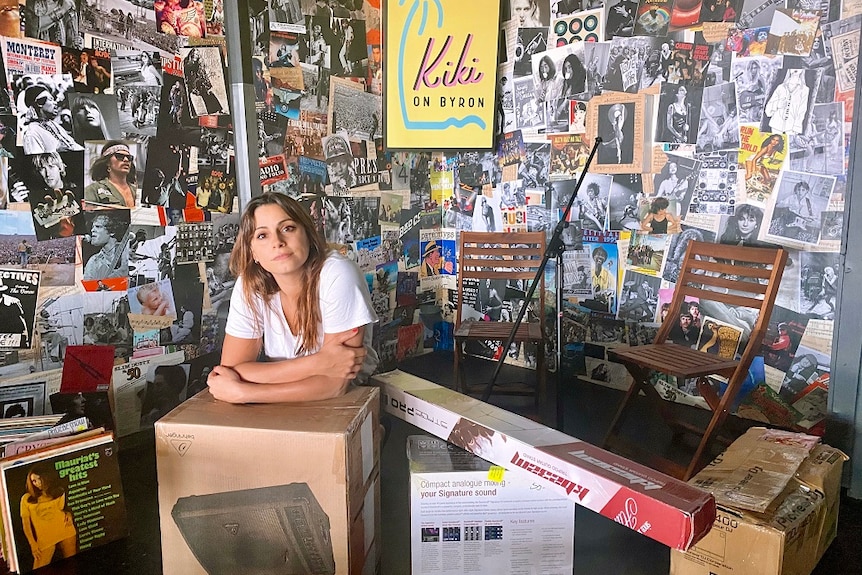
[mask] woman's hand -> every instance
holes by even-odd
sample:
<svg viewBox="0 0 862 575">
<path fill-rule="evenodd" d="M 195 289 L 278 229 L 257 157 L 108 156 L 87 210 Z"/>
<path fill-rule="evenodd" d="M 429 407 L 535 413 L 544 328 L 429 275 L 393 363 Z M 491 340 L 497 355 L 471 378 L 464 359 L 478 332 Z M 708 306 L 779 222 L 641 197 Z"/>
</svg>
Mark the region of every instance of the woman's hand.
<svg viewBox="0 0 862 575">
<path fill-rule="evenodd" d="M 39 545 L 31 545 L 31 551 L 34 558 L 34 562 L 38 564 L 41 560 L 42 554 L 42 550 L 37 546 Z"/>
<path fill-rule="evenodd" d="M 207 384 L 212 395 L 218 400 L 230 403 L 248 403 L 247 386 L 254 385 L 242 381 L 238 373 L 233 369 L 222 365 L 218 365 L 213 368 L 207 379 Z"/>
<path fill-rule="evenodd" d="M 317 360 L 317 374 L 325 376 L 350 380 L 356 377 L 364 361 L 367 352 L 363 344 L 356 347 L 349 345 L 348 341 L 354 338 L 358 332 L 358 328 L 349 331 L 329 336 L 325 341 L 320 351 L 315 354 Z"/>
</svg>

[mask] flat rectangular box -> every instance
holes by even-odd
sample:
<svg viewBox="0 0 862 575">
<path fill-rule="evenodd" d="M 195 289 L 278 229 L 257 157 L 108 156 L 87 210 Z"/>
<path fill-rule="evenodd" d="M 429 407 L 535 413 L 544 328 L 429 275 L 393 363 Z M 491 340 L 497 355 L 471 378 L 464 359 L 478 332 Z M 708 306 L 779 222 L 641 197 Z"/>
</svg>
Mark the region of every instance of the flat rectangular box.
<svg viewBox="0 0 862 575">
<path fill-rule="evenodd" d="M 530 420 L 398 370 L 374 376 L 373 380 L 383 388 L 385 410 L 419 428 L 541 485 L 611 519 L 670 547 L 685 550 L 706 534 L 715 519 L 715 501 L 712 494 Z"/>
<path fill-rule="evenodd" d="M 817 445 L 802 463 L 783 491 L 770 504 L 764 512 L 747 511 L 726 505 L 719 505 L 713 529 L 696 545 L 685 552 L 671 550 L 670 575 L 740 575 L 744 574 L 771 575 L 809 575 L 836 536 L 842 466 L 847 457 L 841 451 L 825 445 Z M 708 466 L 702 473 L 710 471 Z M 700 474 L 691 480 L 698 480 Z"/>
<path fill-rule="evenodd" d="M 411 559 L 413 575 L 460 575 L 464 572 L 559 575 L 571 575 L 574 564 L 574 502 L 537 484 L 536 480 L 507 472 L 474 455 L 440 439 L 424 435 L 408 436 L 407 451 L 410 468 L 410 491 Z"/>
<path fill-rule="evenodd" d="M 164 574 L 253 575 L 327 575 L 376 572 L 379 555 L 379 391 L 372 387 L 358 387 L 333 400 L 293 404 L 234 405 L 217 401 L 206 390 L 188 400 L 156 423 L 156 449 Z"/>
</svg>

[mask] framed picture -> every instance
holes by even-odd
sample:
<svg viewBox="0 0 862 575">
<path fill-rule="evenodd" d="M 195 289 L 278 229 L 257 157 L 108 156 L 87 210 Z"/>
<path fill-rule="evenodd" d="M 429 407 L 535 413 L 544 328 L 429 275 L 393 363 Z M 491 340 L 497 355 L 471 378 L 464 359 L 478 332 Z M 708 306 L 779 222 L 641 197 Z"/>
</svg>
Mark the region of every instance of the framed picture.
<svg viewBox="0 0 862 575">
<path fill-rule="evenodd" d="M 476 0 L 469 2 L 454 0 L 437 0 L 423 4 L 418 0 L 404 2 L 385 2 L 382 7 L 384 22 L 384 130 L 385 146 L 389 149 L 489 149 L 493 147 L 496 130 L 497 59 L 500 21 L 500 2 L 496 0 Z"/>
</svg>

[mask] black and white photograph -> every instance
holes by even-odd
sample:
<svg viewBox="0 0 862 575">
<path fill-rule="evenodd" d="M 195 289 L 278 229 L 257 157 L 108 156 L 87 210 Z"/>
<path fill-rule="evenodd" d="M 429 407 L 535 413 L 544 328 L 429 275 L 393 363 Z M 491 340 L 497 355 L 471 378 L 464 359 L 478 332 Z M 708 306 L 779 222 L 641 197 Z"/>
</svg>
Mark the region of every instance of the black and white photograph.
<svg viewBox="0 0 862 575">
<path fill-rule="evenodd" d="M 183 77 L 170 74 L 165 74 L 160 96 L 160 102 L 157 120 L 157 134 L 167 139 L 192 145 L 199 143 L 201 139 L 201 128 L 197 119 L 192 117 L 190 112 L 186 87 Z M 122 115 L 125 109 L 131 117 L 135 114 L 131 110 L 131 94 L 127 93 L 125 96 L 118 94 L 119 103 L 118 108 Z"/>
<path fill-rule="evenodd" d="M 715 233 L 695 227 L 683 224 L 681 227 L 682 232 L 672 235 L 665 260 L 666 263 L 662 272 L 662 278 L 667 281 L 673 283 L 677 282 L 688 244 L 691 241 L 699 241 L 711 243 L 715 242 Z"/>
<path fill-rule="evenodd" d="M 761 239 L 793 247 L 797 246 L 818 244 L 822 222 L 821 214 L 827 207 L 835 182 L 834 177 L 784 170 L 780 174 L 776 189 L 767 208 L 766 217 L 768 225 L 761 229 Z"/>
<path fill-rule="evenodd" d="M 696 140 L 696 152 L 701 153 L 711 153 L 722 150 L 737 150 L 740 144 L 739 123 L 734 85 L 728 82 L 723 84 L 708 86 L 703 89 L 702 102 Z"/>
<path fill-rule="evenodd" d="M 673 84 L 665 82 L 661 86 L 661 93 L 657 111 L 655 141 L 676 144 L 695 143 L 698 139 L 702 93 L 702 89 L 694 86 L 682 84 Z"/>
<path fill-rule="evenodd" d="M 160 96 L 163 90 L 159 85 L 128 84 L 116 89 L 117 98 L 116 105 L 121 131 L 149 136 L 156 136 L 158 122 L 160 115 Z"/>
<path fill-rule="evenodd" d="M 270 112 L 262 111 L 257 114 L 258 155 L 262 158 L 274 156 L 282 153 L 284 148 L 285 135 L 287 130 L 287 118 L 274 112 Z"/>
<path fill-rule="evenodd" d="M 177 226 L 168 226 L 132 225 L 129 231 L 129 288 L 166 279 L 172 276 L 173 250 L 175 251 Z"/>
<path fill-rule="evenodd" d="M 734 57 L 731 67 L 731 81 L 735 83 L 736 91 L 736 97 L 740 123 L 760 123 L 764 115 L 764 109 L 774 81 L 783 63 L 783 57 L 749 56 L 751 57 Z"/>
<path fill-rule="evenodd" d="M 610 42 L 587 42 L 584 46 L 584 62 L 586 63 L 587 77 L 587 88 L 590 97 L 598 95 L 602 93 L 606 79 L 611 47 Z"/>
<path fill-rule="evenodd" d="M 658 294 L 661 283 L 661 278 L 631 270 L 625 270 L 620 296 L 620 302 L 618 310 L 618 319 L 650 322 L 655 320 L 657 310 Z"/>
<path fill-rule="evenodd" d="M 335 35 L 330 58 L 332 74 L 337 76 L 346 77 L 365 78 L 367 71 L 367 56 L 366 29 L 364 20 L 341 18 L 334 18 L 330 25 L 331 32 Z"/>
<path fill-rule="evenodd" d="M 72 135 L 81 146 L 88 140 L 112 140 L 121 139 L 122 134 L 115 95 L 109 94 L 91 94 L 69 93 L 68 97 L 71 115 Z"/>
<path fill-rule="evenodd" d="M 331 78 L 330 83 L 330 119 L 328 125 L 333 132 L 346 132 L 349 138 L 370 141 L 382 135 L 382 124 L 381 97 L 367 92 L 357 83 L 339 78 Z"/>
<path fill-rule="evenodd" d="M 514 101 L 518 127 L 522 131 L 535 133 L 540 129 L 545 127 L 545 106 L 537 100 L 535 93 L 535 88 L 532 76 L 527 77 L 515 78 L 513 84 Z"/>
<path fill-rule="evenodd" d="M 18 144 L 22 146 L 24 154 L 39 154 L 57 152 L 80 151 L 83 147 L 71 136 L 71 118 L 66 97 L 72 88 L 72 79 L 70 75 L 41 75 L 25 75 L 16 79 L 13 85 L 18 114 Z"/>
<path fill-rule="evenodd" d="M 602 141 L 596 155 L 596 164 L 610 164 L 625 165 L 634 163 L 635 109 L 634 103 L 625 103 L 601 104 L 596 107 L 596 120 L 598 128 L 598 134 Z"/>
<path fill-rule="evenodd" d="M 26 270 L 10 268 L 0 268 L 0 348 L 25 349 L 32 347 L 33 340 L 37 295 L 39 290 L 41 275 L 40 271 L 30 269 Z"/>
<path fill-rule="evenodd" d="M 709 63 L 704 78 L 704 86 L 712 86 L 722 84 L 730 81 L 731 75 L 731 65 L 733 52 L 727 49 L 723 41 L 715 45 L 709 59 Z"/>
<path fill-rule="evenodd" d="M 83 175 L 81 171 L 83 164 L 83 152 L 72 152 L 50 153 L 25 156 L 20 164 L 25 168 L 20 174 L 22 184 L 27 188 L 36 235 L 39 241 L 79 235 L 86 233 L 83 212 Z"/>
<path fill-rule="evenodd" d="M 611 41 L 611 45 L 606 77 L 603 87 L 604 91 L 628 92 L 633 93 L 639 91 L 641 72 L 644 65 L 646 52 L 655 42 L 656 38 L 638 37 L 633 38 L 617 36 Z"/>
<path fill-rule="evenodd" d="M 117 88 L 130 84 L 153 86 L 161 86 L 163 82 L 162 60 L 158 51 L 132 50 L 113 50 L 111 61 L 115 92 Z"/>
<path fill-rule="evenodd" d="M 180 35 L 161 33 L 156 23 L 156 14 L 152 7 L 148 11 L 130 0 L 112 0 L 111 4 L 80 2 L 80 27 L 82 32 L 91 34 L 109 45 L 134 46 L 139 49 L 158 50 L 167 53 L 175 53 L 180 43 Z"/>
<path fill-rule="evenodd" d="M 525 145 L 525 154 L 524 159 L 520 162 L 518 170 L 518 179 L 523 180 L 525 188 L 542 188 L 549 182 L 548 175 L 550 160 L 550 144 L 546 142 L 527 142 Z"/>
<path fill-rule="evenodd" d="M 608 226 L 610 230 L 615 231 L 629 230 L 634 231 L 640 229 L 640 223 L 638 211 L 639 197 L 643 195 L 643 183 L 641 174 L 614 174 L 609 197 L 609 215 Z"/>
<path fill-rule="evenodd" d="M 584 61 L 584 42 L 575 42 L 568 45 L 552 49 L 533 57 L 533 78 L 535 85 L 536 101 L 544 103 L 548 132 L 569 132 L 570 101 L 577 98 L 584 98 L 587 94 L 587 76 Z"/>
<path fill-rule="evenodd" d="M 808 126 L 804 133 L 792 135 L 790 139 L 790 168 L 794 170 L 825 175 L 844 175 L 845 152 L 844 121 L 843 123 L 844 110 L 842 101 L 823 104 L 814 104 Z"/>
<path fill-rule="evenodd" d="M 300 4 L 300 0 L 272 0 L 269 3 L 269 24 L 271 30 L 279 30 L 292 28 L 286 25 L 304 25 L 304 16 L 301 10 Z"/>
<path fill-rule="evenodd" d="M 323 138 L 323 144 L 326 164 L 333 195 L 340 196 L 347 195 L 349 189 L 357 186 L 357 178 L 353 160 L 353 156 L 347 133 L 337 133 Z"/>
<path fill-rule="evenodd" d="M 697 184 L 701 161 L 673 154 L 666 154 L 666 163 L 654 177 L 653 182 L 653 189 L 655 197 L 663 197 L 679 206 L 679 215 L 684 217 L 688 210 L 688 207 Z"/>
<path fill-rule="evenodd" d="M 472 231 L 497 232 L 502 231 L 503 227 L 503 218 L 500 206 L 500 194 L 493 193 L 483 194 L 477 198 L 477 205 L 473 212 L 473 222 Z"/>
<path fill-rule="evenodd" d="M 220 49 L 214 45 L 203 47 L 185 48 L 178 50 L 183 62 L 183 72 L 191 114 L 195 117 L 207 115 L 221 115 L 229 113 L 229 107 L 223 67 Z"/>
<path fill-rule="evenodd" d="M 45 400 L 46 386 L 45 381 L 10 385 L 4 385 L 0 390 L 0 419 L 6 419 L 20 417 L 28 417 L 44 415 L 45 411 Z"/>
<path fill-rule="evenodd" d="M 514 21 L 518 27 L 524 28 L 531 27 L 546 27 L 550 25 L 550 3 L 547 1 L 529 0 L 509 0 L 510 10 L 510 19 Z"/>
<path fill-rule="evenodd" d="M 514 50 L 513 73 L 513 77 L 516 78 L 533 75 L 533 70 L 532 59 L 534 55 L 539 54 L 547 50 L 548 29 L 539 27 L 523 27 L 517 29 L 517 34 L 516 45 Z"/>
<path fill-rule="evenodd" d="M 131 353 L 133 337 L 133 331 L 128 319 L 129 307 L 128 294 L 124 291 L 96 291 L 85 293 L 81 295 L 83 322 L 83 345 L 113 345 L 115 349 L 114 353 L 115 357 L 126 357 Z"/>
<path fill-rule="evenodd" d="M 838 253 L 817 253 L 806 251 L 800 251 L 800 286 L 799 313 L 815 319 L 835 319 L 839 278 L 842 270 Z"/>
<path fill-rule="evenodd" d="M 114 209 L 85 212 L 85 224 L 87 233 L 82 240 L 81 247 L 83 266 L 83 272 L 82 276 L 84 280 L 99 280 L 103 279 L 128 276 L 129 239 L 128 232 L 130 221 L 130 211 Z"/>
<path fill-rule="evenodd" d="M 24 24 L 24 32 L 27 37 L 54 43 L 68 48 L 83 48 L 83 38 L 79 30 L 78 7 L 74 0 L 27 0 L 20 5 Z"/>
<path fill-rule="evenodd" d="M 588 173 L 584 175 L 579 193 L 572 208 L 575 217 L 581 221 L 582 229 L 587 230 L 602 231 L 608 229 L 607 218 L 609 197 L 613 179 L 611 175 Z M 555 206 L 560 210 L 565 209 L 565 204 Z"/>
<path fill-rule="evenodd" d="M 821 70 L 808 70 L 797 68 L 786 68 L 777 72 L 772 89 L 764 105 L 764 116 L 760 130 L 776 133 L 795 134 L 802 134 L 806 131 L 820 78 Z"/>
<path fill-rule="evenodd" d="M 605 36 L 604 40 L 609 41 L 618 36 L 632 36 L 634 29 L 634 22 L 637 12 L 638 2 L 629 0 L 609 0 L 604 3 L 606 13 L 605 16 Z"/>
</svg>

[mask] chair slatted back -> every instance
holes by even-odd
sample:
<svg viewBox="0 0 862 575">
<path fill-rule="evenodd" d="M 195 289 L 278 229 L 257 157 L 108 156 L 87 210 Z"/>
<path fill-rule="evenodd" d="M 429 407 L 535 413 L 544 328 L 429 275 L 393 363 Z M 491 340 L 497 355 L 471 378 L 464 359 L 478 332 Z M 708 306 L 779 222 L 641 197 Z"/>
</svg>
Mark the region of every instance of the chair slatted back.
<svg viewBox="0 0 862 575">
<path fill-rule="evenodd" d="M 776 298 L 788 253 L 780 248 L 768 248 L 732 246 L 695 241 L 690 241 L 670 306 L 671 313 L 679 313 L 687 297 L 746 308 L 757 312 L 757 319 L 751 331 L 748 345 L 741 360 L 747 370 L 747 364 L 758 350 L 765 333 L 772 307 Z M 655 343 L 666 341 L 675 321 L 670 313 L 657 332 Z"/>
<path fill-rule="evenodd" d="M 464 301 L 464 291 L 466 280 L 495 280 L 499 279 L 532 281 L 541 264 L 545 252 L 546 240 L 544 232 L 474 232 L 462 231 L 460 235 L 459 250 L 458 290 L 456 318 L 456 329 L 461 323 L 462 308 Z M 544 319 L 545 289 L 544 274 L 537 289 L 539 301 L 538 317 Z"/>
</svg>

